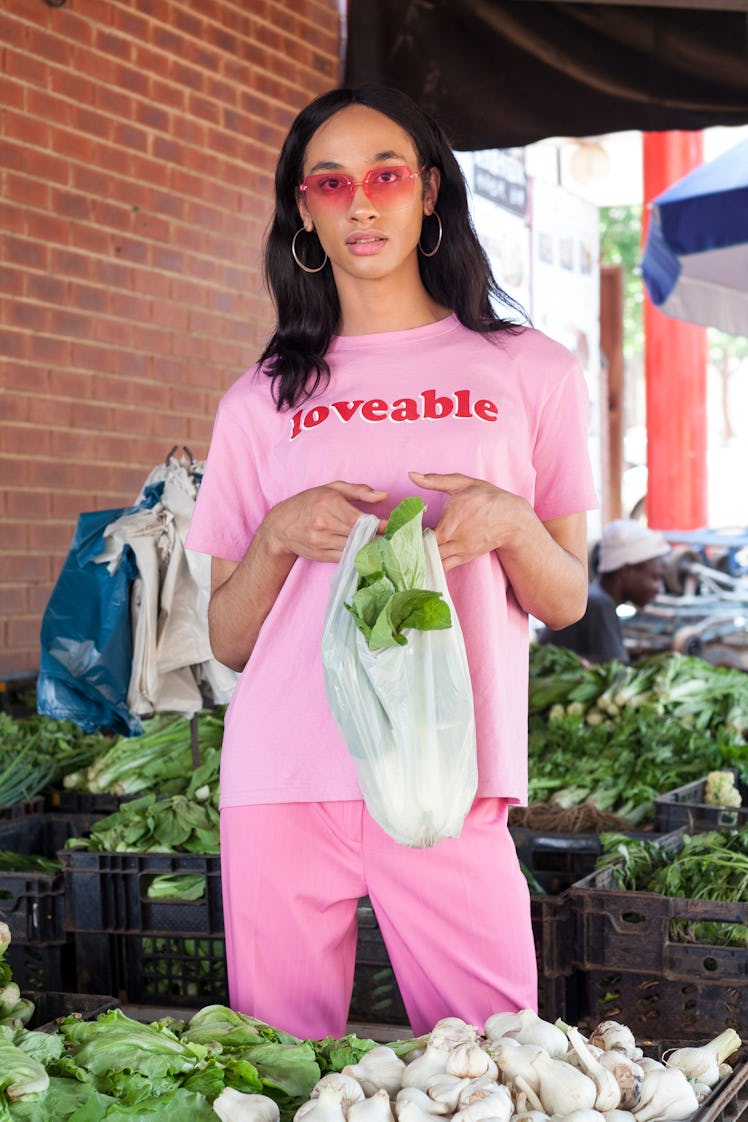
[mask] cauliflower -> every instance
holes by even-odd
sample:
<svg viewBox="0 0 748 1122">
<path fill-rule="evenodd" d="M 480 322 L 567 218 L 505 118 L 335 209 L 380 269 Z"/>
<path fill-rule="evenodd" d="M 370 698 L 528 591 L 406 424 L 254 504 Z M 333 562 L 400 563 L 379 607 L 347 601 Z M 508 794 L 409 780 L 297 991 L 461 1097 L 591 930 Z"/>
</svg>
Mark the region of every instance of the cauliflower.
<svg viewBox="0 0 748 1122">
<path fill-rule="evenodd" d="M 735 784 L 735 777 L 732 771 L 712 771 L 706 776 L 705 804 L 728 807 L 738 807 L 742 805 L 741 795 Z"/>
</svg>

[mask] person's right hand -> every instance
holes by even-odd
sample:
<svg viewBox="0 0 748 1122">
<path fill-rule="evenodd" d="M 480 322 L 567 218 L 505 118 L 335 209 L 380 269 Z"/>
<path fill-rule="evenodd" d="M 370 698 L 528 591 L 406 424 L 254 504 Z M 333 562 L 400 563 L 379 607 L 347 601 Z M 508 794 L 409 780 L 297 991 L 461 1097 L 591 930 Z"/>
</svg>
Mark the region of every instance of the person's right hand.
<svg viewBox="0 0 748 1122">
<path fill-rule="evenodd" d="M 337 563 L 340 559 L 349 534 L 362 512 L 356 504 L 376 504 L 387 498 L 387 492 L 373 489 L 367 485 L 335 481 L 299 493 L 275 505 L 267 515 L 262 525 L 262 532 L 268 549 L 275 555 L 298 556 L 313 560 Z M 386 519 L 380 521 L 379 531 L 383 533 L 387 523 Z"/>
</svg>

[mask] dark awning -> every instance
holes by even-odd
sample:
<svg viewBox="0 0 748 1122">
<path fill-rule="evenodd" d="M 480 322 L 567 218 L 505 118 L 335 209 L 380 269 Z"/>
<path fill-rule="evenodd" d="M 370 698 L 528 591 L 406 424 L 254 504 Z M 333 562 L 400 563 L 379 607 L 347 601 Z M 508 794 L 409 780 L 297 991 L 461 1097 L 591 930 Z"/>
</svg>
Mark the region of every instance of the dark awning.
<svg viewBox="0 0 748 1122">
<path fill-rule="evenodd" d="M 587 136 L 625 130 L 695 130 L 717 125 L 748 124 L 748 0 L 686 0 L 653 5 L 644 0 L 633 3 L 558 2 L 554 0 L 349 0 L 346 83 L 379 81 L 404 90 L 442 122 L 458 150 L 522 146 L 548 136 Z"/>
</svg>

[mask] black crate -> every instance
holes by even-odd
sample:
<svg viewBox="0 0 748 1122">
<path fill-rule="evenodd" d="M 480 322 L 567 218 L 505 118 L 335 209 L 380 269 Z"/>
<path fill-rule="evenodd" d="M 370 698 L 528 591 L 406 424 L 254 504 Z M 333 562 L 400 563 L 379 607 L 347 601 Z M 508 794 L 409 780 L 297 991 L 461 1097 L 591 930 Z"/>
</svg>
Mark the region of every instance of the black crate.
<svg viewBox="0 0 748 1122">
<path fill-rule="evenodd" d="M 228 991 L 224 937 L 215 936 L 196 937 L 172 934 L 110 934 L 99 932 L 77 932 L 75 936 L 76 956 L 76 989 L 82 993 L 107 991 L 117 995 L 120 1000 L 129 1004 L 154 1005 L 194 1008 L 213 1003 L 228 1004 Z"/>
<path fill-rule="evenodd" d="M 41 795 L 37 797 L 13 804 L 0 806 L 0 823 L 6 821 L 25 817 L 43 812 L 44 808 L 44 799 Z"/>
<path fill-rule="evenodd" d="M 32 1001 L 34 1005 L 34 1013 L 25 1027 L 30 1030 L 53 1032 L 62 1018 L 73 1015 L 82 1020 L 93 1020 L 101 1014 L 120 1006 L 120 1002 L 113 996 L 64 992 L 29 990 L 22 993 L 23 997 Z"/>
<path fill-rule="evenodd" d="M 96 794 L 63 789 L 46 790 L 44 797 L 44 810 L 49 813 L 96 815 L 102 817 L 117 811 L 122 803 L 132 796 L 127 797 L 106 793 Z"/>
<path fill-rule="evenodd" d="M 558 896 L 575 882 L 591 873 L 601 852 L 600 835 L 596 833 L 585 833 L 581 834 L 544 832 L 526 827 L 512 826 L 510 830 L 519 859 L 534 877 L 546 893 Z"/>
<path fill-rule="evenodd" d="M 538 975 L 538 1014 L 545 1019 L 554 1021 L 559 1017 L 568 1022 L 575 1022 L 578 1010 L 577 973 L 573 963 L 571 942 L 573 933 L 571 903 L 567 893 L 556 896 L 531 895 L 531 915 Z"/>
<path fill-rule="evenodd" d="M 715 922 L 719 924 L 748 924 L 748 903 L 667 897 L 652 892 L 633 892 L 617 888 L 610 868 L 592 874 L 569 889 L 573 920 L 573 960 L 579 972 L 579 998 L 582 1015 L 596 1020 L 613 1019 L 625 1021 L 637 1036 L 655 1033 L 658 1038 L 692 1040 L 716 1035 L 728 1026 L 745 1036 L 748 995 L 748 955 L 745 948 L 679 941 L 673 937 L 673 927 L 679 923 Z M 665 844 L 678 844 L 678 833 L 665 837 Z"/>
<path fill-rule="evenodd" d="M 0 819 L 0 850 L 13 852 L 25 855 L 35 855 L 50 856 L 46 846 L 46 823 L 44 814 L 38 811 L 33 813 Z"/>
<path fill-rule="evenodd" d="M 349 1020 L 356 1021 L 397 1025 L 408 1025 L 408 1018 L 378 923 L 370 902 L 367 898 L 359 902 L 357 910 L 358 934 L 352 998 L 349 1011 Z"/>
<path fill-rule="evenodd" d="M 27 855 L 33 854 L 54 857 L 65 845 L 68 838 L 85 836 L 89 833 L 93 823 L 104 815 L 79 812 L 46 813 L 43 809 L 45 800 L 39 800 L 35 805 L 35 811 L 22 816 L 0 818 L 0 850 L 10 850 Z"/>
<path fill-rule="evenodd" d="M 62 873 L 37 873 L 0 871 L 0 921 L 7 922 L 13 943 L 65 942 L 67 938 L 65 928 L 65 887 Z"/>
<path fill-rule="evenodd" d="M 190 854 L 94 853 L 82 850 L 61 851 L 67 902 L 66 927 L 75 941 L 77 990 L 84 993 L 111 993 L 130 1003 L 194 1007 L 210 1003 L 226 1003 L 228 999 L 219 855 Z M 200 901 L 151 900 L 147 890 L 156 875 L 203 875 L 206 889 Z"/>
<path fill-rule="evenodd" d="M 654 829 L 666 833 L 685 827 L 689 834 L 725 828 L 731 828 L 748 825 L 748 788 L 739 780 L 735 781 L 745 805 L 738 808 L 709 805 L 704 802 L 707 778 L 704 777 L 656 797 L 654 801 Z"/>
<path fill-rule="evenodd" d="M 73 941 L 68 940 L 63 943 L 25 943 L 18 941 L 12 942 L 5 951 L 4 958 L 10 967 L 14 982 L 23 990 L 73 991 L 76 987 L 76 967 Z"/>
<path fill-rule="evenodd" d="M 219 854 L 99 853 L 73 849 L 61 851 L 67 899 L 66 928 L 72 932 L 96 932 L 130 934 L 175 934 L 189 936 L 215 935 L 223 937 L 223 912 Z M 197 901 L 153 900 L 148 898 L 148 888 L 157 875 L 193 875 L 204 876 L 205 891 L 202 899 Z"/>
<path fill-rule="evenodd" d="M 748 1122 L 748 1062 L 742 1062 L 725 1081 L 718 1085 L 710 1096 L 693 1116 L 690 1122 Z"/>
</svg>

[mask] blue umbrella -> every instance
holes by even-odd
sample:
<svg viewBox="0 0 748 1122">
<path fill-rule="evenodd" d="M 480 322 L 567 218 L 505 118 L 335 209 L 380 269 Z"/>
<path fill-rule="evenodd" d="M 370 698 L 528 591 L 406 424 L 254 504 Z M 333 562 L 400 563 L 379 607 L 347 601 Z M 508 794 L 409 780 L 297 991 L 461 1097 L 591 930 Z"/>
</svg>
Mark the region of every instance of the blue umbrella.
<svg viewBox="0 0 748 1122">
<path fill-rule="evenodd" d="M 643 277 L 652 300 L 664 313 L 679 319 L 735 334 L 748 335 L 748 143 L 746 139 L 718 157 L 696 168 L 653 200 L 651 221 L 642 263 Z"/>
</svg>

